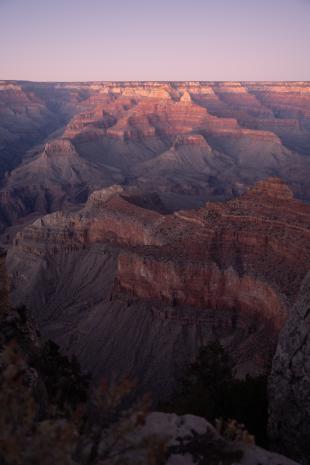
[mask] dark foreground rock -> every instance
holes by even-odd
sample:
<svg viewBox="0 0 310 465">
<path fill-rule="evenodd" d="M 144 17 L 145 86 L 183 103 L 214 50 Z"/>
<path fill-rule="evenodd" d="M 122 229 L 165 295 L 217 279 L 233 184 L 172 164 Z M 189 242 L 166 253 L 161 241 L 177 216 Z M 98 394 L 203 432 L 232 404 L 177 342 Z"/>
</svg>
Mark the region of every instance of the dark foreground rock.
<svg viewBox="0 0 310 465">
<path fill-rule="evenodd" d="M 301 287 L 300 294 L 280 337 L 278 347 L 274 358 L 269 387 L 270 403 L 270 435 L 276 447 L 291 456 L 297 457 L 304 464 L 310 464 L 310 336 L 310 273 L 308 273 Z"/>
<path fill-rule="evenodd" d="M 179 416 L 174 414 L 169 414 L 157 412 L 153 412 L 147 418 L 142 434 L 161 436 L 168 438 L 168 446 L 169 456 L 165 465 L 218 465 L 222 464 L 229 465 L 237 464 L 248 465 L 296 465 L 296 462 L 290 460 L 280 455 L 269 452 L 254 445 L 241 442 L 229 441 L 220 436 L 214 428 L 204 419 L 196 416 L 190 415 Z"/>
</svg>

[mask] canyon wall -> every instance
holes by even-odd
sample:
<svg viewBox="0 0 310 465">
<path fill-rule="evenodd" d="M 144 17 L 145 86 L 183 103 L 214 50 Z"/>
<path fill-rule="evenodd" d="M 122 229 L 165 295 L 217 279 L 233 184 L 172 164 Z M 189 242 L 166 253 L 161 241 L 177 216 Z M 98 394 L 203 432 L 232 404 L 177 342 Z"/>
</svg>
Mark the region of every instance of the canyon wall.
<svg viewBox="0 0 310 465">
<path fill-rule="evenodd" d="M 61 209 L 83 204 L 93 191 L 114 184 L 136 189 L 143 193 L 157 191 L 172 209 L 177 210 L 209 200 L 223 200 L 241 194 L 256 181 L 275 174 L 286 181 L 297 196 L 303 199 L 310 199 L 308 176 L 310 169 L 309 149 L 310 143 L 310 87 L 308 82 L 282 83 L 226 82 L 132 82 L 42 83 L 0 81 L 0 231 L 6 232 L 1 241 L 10 242 L 20 224 L 29 222 L 35 217 Z"/>
<path fill-rule="evenodd" d="M 310 274 L 308 273 L 302 284 L 296 304 L 292 308 L 288 319 L 280 335 L 279 342 L 272 366 L 272 370 L 269 382 L 269 393 L 270 409 L 269 430 L 271 439 L 275 447 L 296 458 L 304 464 L 309 464 L 310 450 L 309 440 L 310 428 L 310 343 L 309 339 L 310 327 Z"/>
<path fill-rule="evenodd" d="M 7 259 L 12 285 L 12 297 L 15 303 L 23 301 L 33 308 L 44 334 L 57 340 L 64 350 L 78 355 L 83 364 L 98 376 L 112 372 L 115 367 L 122 373 L 129 371 L 135 376 L 142 377 L 142 385 L 158 395 L 163 382 L 172 387 L 174 378 L 195 355 L 200 345 L 214 339 L 220 340 L 233 356 L 238 374 L 243 377 L 246 373 L 265 373 L 271 362 L 278 335 L 310 264 L 310 207 L 294 198 L 290 189 L 279 179 L 271 178 L 259 183 L 239 198 L 221 203 L 210 202 L 198 209 L 166 213 L 159 213 L 157 197 L 132 195 L 120 186 L 113 186 L 93 193 L 83 208 L 77 211 L 50 214 L 37 220 L 17 234 Z"/>
</svg>

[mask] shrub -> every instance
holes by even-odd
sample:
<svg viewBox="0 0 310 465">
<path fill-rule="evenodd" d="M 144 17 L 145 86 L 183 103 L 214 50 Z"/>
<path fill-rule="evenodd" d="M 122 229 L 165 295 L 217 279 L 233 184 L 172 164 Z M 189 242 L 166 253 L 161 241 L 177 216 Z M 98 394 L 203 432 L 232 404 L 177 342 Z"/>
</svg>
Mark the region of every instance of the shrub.
<svg viewBox="0 0 310 465">
<path fill-rule="evenodd" d="M 263 375 L 255 378 L 248 376 L 243 380 L 236 380 L 233 375 L 233 363 L 226 351 L 217 341 L 200 349 L 197 359 L 188 369 L 183 379 L 180 380 L 171 401 L 163 406 L 164 410 L 181 414 L 189 413 L 203 417 L 215 424 L 216 419 L 221 418 L 225 421 L 235 421 L 239 424 L 245 425 L 244 428 L 254 435 L 258 444 L 267 446 L 267 424 L 268 414 L 267 391 L 267 379 Z"/>
</svg>

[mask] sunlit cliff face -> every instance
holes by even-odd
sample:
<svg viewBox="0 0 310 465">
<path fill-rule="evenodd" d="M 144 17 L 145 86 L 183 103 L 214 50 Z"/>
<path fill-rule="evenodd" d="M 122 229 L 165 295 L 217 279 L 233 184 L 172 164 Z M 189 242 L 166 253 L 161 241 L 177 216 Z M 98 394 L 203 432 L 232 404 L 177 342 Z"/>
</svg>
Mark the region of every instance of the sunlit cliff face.
<svg viewBox="0 0 310 465">
<path fill-rule="evenodd" d="M 85 202 L 91 192 L 115 184 L 124 184 L 145 192 L 158 192 L 178 196 L 178 208 L 185 208 L 188 203 L 184 196 L 191 196 L 194 205 L 201 205 L 201 200 L 230 198 L 241 193 L 258 180 L 276 174 L 286 181 L 296 195 L 304 199 L 310 199 L 308 176 L 310 160 L 307 156 L 310 143 L 310 87 L 308 82 L 269 83 L 265 82 L 112 82 L 48 84 L 6 82 L 0 81 L 0 225 L 1 231 L 28 216 L 48 213 Z"/>
<path fill-rule="evenodd" d="M 144 303 L 150 308 L 160 306 L 174 309 L 173 313 L 167 311 L 165 319 L 182 320 L 182 311 L 189 308 L 202 321 L 216 320 L 213 325 L 216 329 L 220 319 L 224 325 L 220 331 L 233 334 L 236 329 L 250 337 L 261 338 L 262 327 L 271 339 L 265 342 L 267 351 L 258 354 L 257 363 L 262 369 L 273 350 L 277 335 L 287 317 L 289 306 L 293 303 L 304 275 L 307 271 L 310 259 L 309 238 L 310 207 L 295 199 L 290 189 L 279 178 L 270 178 L 259 183 L 239 198 L 223 203 L 208 203 L 200 209 L 181 211 L 169 214 L 154 210 L 162 207 L 161 202 L 152 196 L 152 205 L 148 196 L 134 196 L 118 185 L 94 192 L 81 210 L 70 213 L 54 213 L 39 219 L 17 234 L 10 258 L 12 276 L 23 281 L 22 289 L 30 289 L 37 272 L 28 276 L 21 272 L 21 264 L 26 260 L 37 265 L 71 259 L 77 253 L 87 254 L 100 245 L 112 248 L 114 259 L 110 274 L 110 286 L 105 295 L 112 295 L 110 302 L 126 299 Z M 247 359 L 238 344 L 238 357 L 246 364 Z M 207 309 L 209 313 L 207 320 L 204 313 Z M 30 300 L 33 290 L 28 290 Z"/>
</svg>

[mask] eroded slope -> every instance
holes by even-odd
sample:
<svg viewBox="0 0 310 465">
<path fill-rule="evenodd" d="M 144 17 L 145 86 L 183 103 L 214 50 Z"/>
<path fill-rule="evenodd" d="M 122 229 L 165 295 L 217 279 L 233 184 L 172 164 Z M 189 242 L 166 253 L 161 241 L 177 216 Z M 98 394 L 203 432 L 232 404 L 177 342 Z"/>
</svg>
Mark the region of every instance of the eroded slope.
<svg viewBox="0 0 310 465">
<path fill-rule="evenodd" d="M 78 354 L 83 364 L 98 375 L 116 370 L 143 378 L 143 386 L 157 392 L 164 383 L 173 383 L 173 377 L 195 353 L 199 345 L 215 338 L 220 340 L 232 353 L 240 374 L 266 371 L 275 347 L 278 333 L 286 318 L 288 306 L 293 302 L 303 277 L 309 269 L 310 207 L 295 199 L 289 188 L 276 177 L 258 184 L 238 199 L 223 203 L 210 203 L 197 210 L 180 211 L 173 214 L 164 214 L 155 209 L 146 209 L 119 186 L 94 192 L 82 210 L 74 213 L 55 213 L 39 219 L 16 236 L 15 244 L 8 258 L 8 265 L 12 276 L 14 300 L 27 302 L 33 308 L 45 334 L 57 340 L 65 350 Z"/>
</svg>

